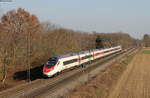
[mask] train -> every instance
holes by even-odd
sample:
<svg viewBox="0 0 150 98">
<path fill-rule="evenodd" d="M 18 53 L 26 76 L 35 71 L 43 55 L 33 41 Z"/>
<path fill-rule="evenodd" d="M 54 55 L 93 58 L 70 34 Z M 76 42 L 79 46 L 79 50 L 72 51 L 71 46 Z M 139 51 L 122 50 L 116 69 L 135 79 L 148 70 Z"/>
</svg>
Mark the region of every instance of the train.
<svg viewBox="0 0 150 98">
<path fill-rule="evenodd" d="M 47 77 L 52 77 L 61 72 L 67 69 L 74 68 L 74 67 L 78 67 L 82 66 L 83 67 L 87 65 L 86 63 L 90 62 L 94 60 L 99 59 L 103 57 L 107 56 L 120 51 L 122 50 L 122 47 L 120 46 L 114 46 L 116 47 L 112 47 L 100 49 L 95 49 L 79 52 L 72 53 L 64 55 L 58 56 L 53 56 L 49 58 L 46 64 L 44 64 L 43 69 L 43 75 Z"/>
</svg>

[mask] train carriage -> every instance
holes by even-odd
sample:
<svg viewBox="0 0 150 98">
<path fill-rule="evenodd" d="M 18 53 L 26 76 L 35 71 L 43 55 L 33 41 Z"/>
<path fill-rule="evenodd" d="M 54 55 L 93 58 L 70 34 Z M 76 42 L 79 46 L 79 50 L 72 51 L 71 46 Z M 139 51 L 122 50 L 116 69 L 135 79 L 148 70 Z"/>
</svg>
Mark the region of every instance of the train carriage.
<svg viewBox="0 0 150 98">
<path fill-rule="evenodd" d="M 80 52 L 73 53 L 60 56 L 54 56 L 48 59 L 47 63 L 44 66 L 43 70 L 43 74 L 47 76 L 48 77 L 50 77 L 64 70 L 74 67 L 79 66 L 84 66 L 82 65 L 93 60 L 98 59 L 105 56 L 115 53 L 122 50 L 121 46 L 116 46 L 118 47 L 114 47 L 102 49 L 96 49 Z"/>
</svg>

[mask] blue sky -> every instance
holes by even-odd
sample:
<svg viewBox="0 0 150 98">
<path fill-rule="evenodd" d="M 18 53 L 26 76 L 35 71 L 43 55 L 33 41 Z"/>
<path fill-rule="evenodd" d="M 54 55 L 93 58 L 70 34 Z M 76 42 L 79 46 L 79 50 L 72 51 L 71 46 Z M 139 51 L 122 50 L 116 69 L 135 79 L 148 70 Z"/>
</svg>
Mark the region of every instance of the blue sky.
<svg viewBox="0 0 150 98">
<path fill-rule="evenodd" d="M 0 7 L 1 15 L 7 12 L 7 11 L 21 7 L 33 14 L 35 14 L 39 17 L 40 21 L 49 21 L 55 24 L 59 24 L 63 27 L 76 30 L 91 32 L 91 31 L 104 32 L 118 32 L 120 31 L 128 33 L 137 38 L 142 38 L 143 34 L 148 33 L 150 34 L 150 27 L 149 29 L 150 23 L 150 0 L 12 0 L 12 2 L 0 2 Z"/>
</svg>

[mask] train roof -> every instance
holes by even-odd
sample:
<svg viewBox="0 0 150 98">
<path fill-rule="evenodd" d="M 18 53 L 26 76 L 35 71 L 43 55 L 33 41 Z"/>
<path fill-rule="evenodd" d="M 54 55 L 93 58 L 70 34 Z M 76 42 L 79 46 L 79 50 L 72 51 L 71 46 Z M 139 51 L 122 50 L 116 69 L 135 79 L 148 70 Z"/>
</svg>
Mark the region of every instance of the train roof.
<svg viewBox="0 0 150 98">
<path fill-rule="evenodd" d="M 84 51 L 78 52 L 74 52 L 72 53 L 59 56 L 53 56 L 51 57 L 60 58 L 65 58 L 65 57 L 77 55 L 87 53 L 92 51 L 92 52 L 101 50 L 103 49 L 93 49 L 91 50 Z"/>
<path fill-rule="evenodd" d="M 52 57 L 59 58 L 65 58 L 65 57 L 77 55 L 87 53 L 90 51 L 98 51 L 98 49 L 92 49 L 94 50 L 89 50 L 85 51 L 77 52 L 72 53 L 59 56 L 54 56 Z"/>
<path fill-rule="evenodd" d="M 59 56 L 52 56 L 52 57 L 60 59 L 58 58 L 65 58 L 65 57 L 77 55 L 87 53 L 92 51 L 93 52 L 102 50 L 107 49 L 109 48 L 102 48 L 100 49 L 93 49 L 85 51 L 78 52 L 74 52 L 72 53 Z M 111 48 L 113 48 L 112 46 Z"/>
</svg>

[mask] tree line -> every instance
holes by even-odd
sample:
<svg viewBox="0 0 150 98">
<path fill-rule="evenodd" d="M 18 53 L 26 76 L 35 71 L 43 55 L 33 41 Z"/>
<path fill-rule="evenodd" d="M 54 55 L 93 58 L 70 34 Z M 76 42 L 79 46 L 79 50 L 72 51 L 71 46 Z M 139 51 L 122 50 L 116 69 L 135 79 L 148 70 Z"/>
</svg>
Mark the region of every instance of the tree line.
<svg viewBox="0 0 150 98">
<path fill-rule="evenodd" d="M 48 22 L 44 23 L 39 21 L 38 17 L 35 15 L 31 14 L 23 9 L 21 8 L 16 9 L 18 10 L 12 10 L 3 15 L 0 20 L 0 79 L 4 82 L 8 76 L 8 78 L 11 78 L 13 73 L 19 70 L 29 69 L 27 65 L 31 65 L 31 67 L 39 66 L 40 65 L 46 62 L 46 61 L 50 56 L 61 55 L 68 53 L 81 51 L 98 48 L 102 48 L 114 46 L 118 45 L 122 45 L 123 48 L 127 48 L 136 45 L 136 40 L 129 35 L 125 33 L 117 32 L 119 33 L 108 33 L 88 32 L 84 32 L 76 31 L 60 27 L 55 25 Z"/>
<path fill-rule="evenodd" d="M 143 45 L 146 47 L 150 47 L 150 35 L 149 34 L 145 34 L 143 38 Z"/>
</svg>

